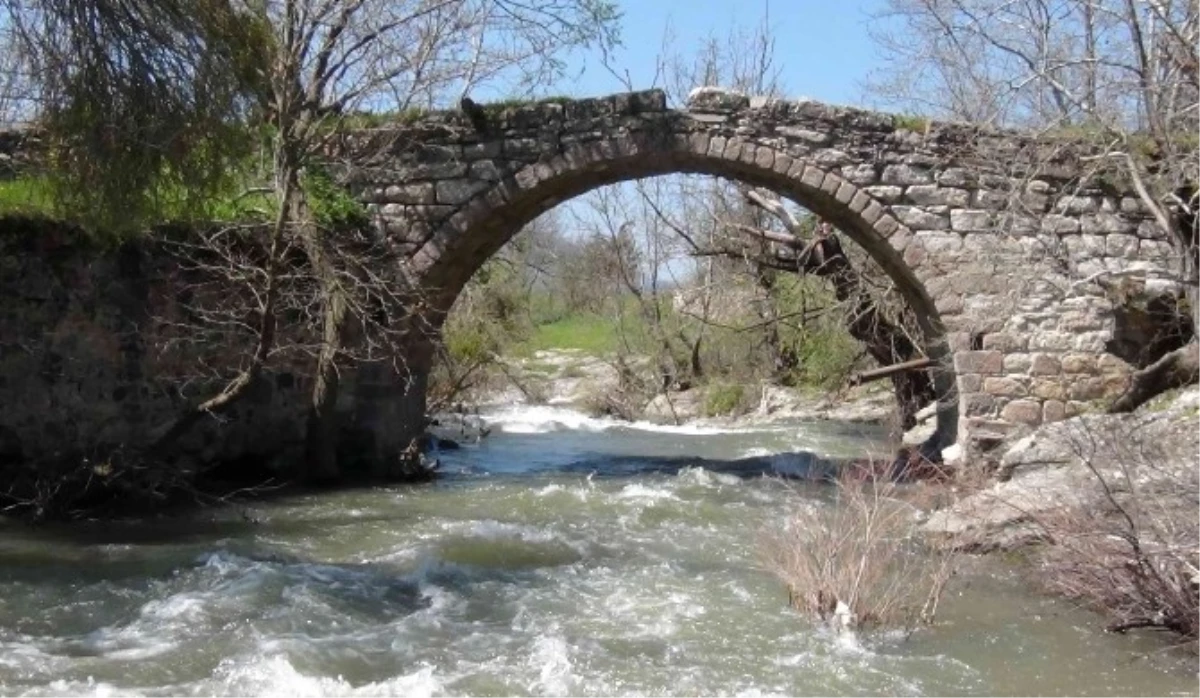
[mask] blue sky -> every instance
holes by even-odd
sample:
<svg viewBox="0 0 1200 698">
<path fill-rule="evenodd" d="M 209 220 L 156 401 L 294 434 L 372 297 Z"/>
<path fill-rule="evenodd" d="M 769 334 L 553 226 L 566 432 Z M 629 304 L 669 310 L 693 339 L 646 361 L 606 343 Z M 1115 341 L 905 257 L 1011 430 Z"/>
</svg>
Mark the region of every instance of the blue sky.
<svg viewBox="0 0 1200 698">
<path fill-rule="evenodd" d="M 694 55 L 702 40 L 713 34 L 722 39 L 734 25 L 748 29 L 756 26 L 767 12 L 776 38 L 776 59 L 788 97 L 803 96 L 830 103 L 865 105 L 861 81 L 880 62 L 867 31 L 870 14 L 880 9 L 883 0 L 617 0 L 624 13 L 622 24 L 622 47 L 618 48 L 610 62 L 622 71 L 628 70 L 635 88 L 649 87 L 653 81 L 656 59 L 662 48 L 664 30 L 670 22 L 676 39 L 668 51 L 686 56 Z M 605 68 L 594 54 L 580 60 L 569 79 L 559 86 L 562 93 L 578 96 L 602 95 L 624 90 L 622 83 Z"/>
</svg>

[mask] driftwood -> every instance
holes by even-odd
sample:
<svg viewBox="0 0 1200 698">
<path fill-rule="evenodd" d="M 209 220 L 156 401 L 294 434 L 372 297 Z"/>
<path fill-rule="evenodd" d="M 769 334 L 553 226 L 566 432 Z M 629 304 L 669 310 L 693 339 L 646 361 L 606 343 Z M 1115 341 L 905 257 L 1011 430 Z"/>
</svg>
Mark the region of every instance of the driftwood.
<svg viewBox="0 0 1200 698">
<path fill-rule="evenodd" d="M 920 358 L 854 374 L 849 379 L 849 385 L 854 386 L 890 377 L 896 374 L 908 371 L 925 369 L 933 366 L 934 362 L 926 357 Z"/>
</svg>

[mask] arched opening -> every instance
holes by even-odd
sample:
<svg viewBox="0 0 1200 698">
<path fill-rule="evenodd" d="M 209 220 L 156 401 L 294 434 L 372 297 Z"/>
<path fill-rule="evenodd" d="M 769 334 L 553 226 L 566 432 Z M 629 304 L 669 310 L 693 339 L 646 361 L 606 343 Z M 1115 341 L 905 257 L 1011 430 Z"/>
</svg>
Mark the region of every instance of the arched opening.
<svg viewBox="0 0 1200 698">
<path fill-rule="evenodd" d="M 412 257 L 412 268 L 431 301 L 435 314 L 434 325 L 440 325 L 466 283 L 482 265 L 527 224 L 554 206 L 597 188 L 630 180 L 677 173 L 711 175 L 767 190 L 793 201 L 834 226 L 860 247 L 885 272 L 914 313 L 921 332 L 921 343 L 933 366 L 931 373 L 938 402 L 936 431 L 923 448 L 929 453 L 936 453 L 956 440 L 958 423 L 955 377 L 941 317 L 914 267 L 904 260 L 903 245 L 911 233 L 888 213 L 887 207 L 838 173 L 788 155 L 783 149 L 703 134 L 681 135 L 668 124 L 660 131 L 625 134 L 611 138 L 565 145 L 559 154 L 528 165 L 497 181 L 448 218 Z"/>
</svg>

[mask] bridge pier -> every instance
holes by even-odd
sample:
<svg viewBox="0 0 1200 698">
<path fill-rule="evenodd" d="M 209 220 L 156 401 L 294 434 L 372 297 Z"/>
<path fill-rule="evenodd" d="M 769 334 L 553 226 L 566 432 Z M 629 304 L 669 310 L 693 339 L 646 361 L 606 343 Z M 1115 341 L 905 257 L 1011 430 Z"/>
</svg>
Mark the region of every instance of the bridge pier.
<svg viewBox="0 0 1200 698">
<path fill-rule="evenodd" d="M 417 441 L 425 429 L 428 380 L 432 364 L 432 347 L 426 339 L 411 343 L 405 352 L 394 360 L 364 362 L 357 367 L 353 394 L 352 427 L 344 445 L 353 460 L 365 464 L 371 479 L 381 481 L 403 481 L 419 474 L 415 457 L 419 453 Z"/>
</svg>

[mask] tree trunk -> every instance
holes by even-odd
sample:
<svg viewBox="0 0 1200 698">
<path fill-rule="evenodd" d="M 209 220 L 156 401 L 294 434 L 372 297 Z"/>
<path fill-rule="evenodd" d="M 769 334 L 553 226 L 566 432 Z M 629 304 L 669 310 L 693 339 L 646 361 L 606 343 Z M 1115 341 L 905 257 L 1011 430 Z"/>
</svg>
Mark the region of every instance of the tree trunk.
<svg viewBox="0 0 1200 698">
<path fill-rule="evenodd" d="M 804 270 L 831 280 L 837 300 L 849 304 L 850 319 L 846 327 L 852 336 L 864 344 L 869 354 L 882 366 L 909 361 L 921 357 L 921 351 L 902 329 L 879 311 L 876 300 L 859 282 L 857 273 L 849 262 L 836 238 L 831 236 L 819 242 L 816 249 L 803 262 Z M 890 375 L 900 414 L 901 427 L 906 431 L 916 425 L 916 414 L 922 407 L 935 401 L 937 396 L 929 370 L 914 370 Z"/>
<path fill-rule="evenodd" d="M 220 393 L 198 404 L 185 409 L 172 423 L 160 429 L 160 433 L 152 439 L 148 452 L 153 456 L 160 455 L 191 429 L 202 417 L 223 412 L 234 406 L 257 383 L 275 345 L 277 326 L 277 306 L 279 291 L 279 269 L 284 248 L 283 239 L 289 224 L 288 213 L 290 200 L 296 193 L 288 181 L 280 190 L 280 210 L 270 230 L 268 247 L 263 269 L 264 281 L 259 312 L 256 344 L 246 367 L 228 383 Z"/>
<path fill-rule="evenodd" d="M 324 232 L 313 220 L 305 198 L 302 194 L 297 197 L 294 218 L 300 227 L 302 240 L 310 266 L 317 278 L 321 293 L 320 306 L 322 331 L 320 351 L 317 358 L 306 433 L 306 479 L 312 482 L 323 483 L 335 481 L 339 476 L 337 457 L 338 423 L 336 410 L 339 386 L 337 359 L 342 347 L 342 336 L 347 308 L 345 292 L 337 275 L 337 271 L 325 248 Z"/>
<path fill-rule="evenodd" d="M 766 241 L 782 244 L 791 250 L 795 257 L 776 255 L 766 261 L 776 268 L 802 274 L 809 273 L 831 280 L 837 300 L 848 306 L 847 332 L 865 345 L 869 354 L 882 366 L 909 361 L 924 355 L 901 327 L 879 311 L 876 299 L 860 282 L 860 276 L 845 255 L 837 238 L 829 234 L 816 233 L 809 241 L 804 240 L 802 226 L 778 199 L 767 197 L 753 190 L 744 193 L 750 202 L 773 214 L 790 233 L 785 235 L 758 228 L 742 228 L 746 232 Z M 898 406 L 902 428 L 907 430 L 916 425 L 916 412 L 938 398 L 931 371 L 897 372 L 891 379 Z"/>
<path fill-rule="evenodd" d="M 1200 379 L 1200 345 L 1195 340 L 1187 345 L 1167 354 L 1146 368 L 1134 373 L 1127 389 L 1108 409 L 1108 413 L 1120 413 L 1131 412 L 1154 397 L 1168 390 L 1189 385 Z"/>
</svg>

